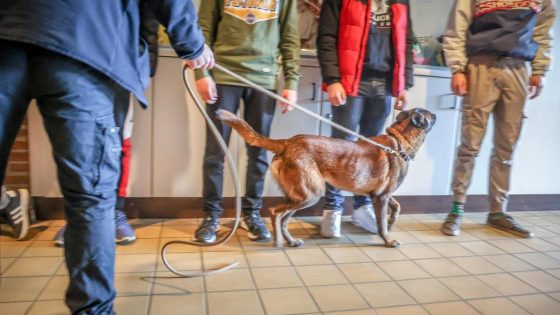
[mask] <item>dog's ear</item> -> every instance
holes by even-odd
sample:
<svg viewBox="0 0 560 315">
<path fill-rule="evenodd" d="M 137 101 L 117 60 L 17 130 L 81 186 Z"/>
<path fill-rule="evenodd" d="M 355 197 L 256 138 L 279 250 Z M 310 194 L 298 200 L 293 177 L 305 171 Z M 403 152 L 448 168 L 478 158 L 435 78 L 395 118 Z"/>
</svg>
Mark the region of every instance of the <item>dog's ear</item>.
<svg viewBox="0 0 560 315">
<path fill-rule="evenodd" d="M 416 111 L 412 113 L 412 115 L 411 120 L 413 125 L 419 128 L 423 129 L 427 129 L 429 126 L 429 124 L 426 118 L 422 113 Z"/>
<path fill-rule="evenodd" d="M 408 118 L 409 114 L 408 111 L 401 111 L 398 115 L 397 114 L 396 121 L 400 123 L 401 122 Z"/>
</svg>

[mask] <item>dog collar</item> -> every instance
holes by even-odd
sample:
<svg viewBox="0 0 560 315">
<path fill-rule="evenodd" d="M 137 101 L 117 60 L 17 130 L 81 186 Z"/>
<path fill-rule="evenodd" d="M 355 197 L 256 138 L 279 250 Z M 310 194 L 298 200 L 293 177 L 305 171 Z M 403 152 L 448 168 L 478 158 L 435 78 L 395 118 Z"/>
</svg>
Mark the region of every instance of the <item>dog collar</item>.
<svg viewBox="0 0 560 315">
<path fill-rule="evenodd" d="M 388 130 L 387 129 L 387 134 L 395 140 L 397 144 L 397 152 L 400 157 L 406 162 L 408 162 L 414 159 L 415 156 L 407 153 L 403 148 L 402 144 L 398 137 L 396 137 L 393 133 Z"/>
</svg>

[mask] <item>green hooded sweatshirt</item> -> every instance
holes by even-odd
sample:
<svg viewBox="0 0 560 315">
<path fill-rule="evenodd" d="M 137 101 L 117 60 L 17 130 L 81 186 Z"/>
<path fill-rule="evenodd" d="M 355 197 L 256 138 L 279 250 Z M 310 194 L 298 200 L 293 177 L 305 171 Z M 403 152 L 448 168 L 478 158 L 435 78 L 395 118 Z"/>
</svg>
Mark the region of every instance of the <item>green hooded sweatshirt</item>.
<svg viewBox="0 0 560 315">
<path fill-rule="evenodd" d="M 285 82 L 284 89 L 296 90 L 299 79 L 300 39 L 298 34 L 297 5 L 297 0 L 202 0 L 199 11 L 199 23 L 208 44 L 214 52 L 216 62 L 263 87 L 272 90 L 278 90 L 278 76 L 282 67 Z M 245 85 L 217 70 L 211 70 L 215 82 L 219 84 L 234 85 Z M 196 70 L 196 80 L 209 75 L 208 71 Z"/>
</svg>

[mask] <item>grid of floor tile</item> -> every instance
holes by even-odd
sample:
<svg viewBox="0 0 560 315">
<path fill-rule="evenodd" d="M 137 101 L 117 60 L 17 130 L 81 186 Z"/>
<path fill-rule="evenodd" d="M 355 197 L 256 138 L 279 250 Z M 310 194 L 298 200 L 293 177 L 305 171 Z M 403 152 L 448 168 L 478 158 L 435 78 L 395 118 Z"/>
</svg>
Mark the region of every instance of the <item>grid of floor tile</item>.
<svg viewBox="0 0 560 315">
<path fill-rule="evenodd" d="M 170 249 L 170 259 L 179 270 L 211 269 L 233 261 L 241 263 L 236 269 L 206 278 L 178 278 L 165 270 L 158 252 L 166 241 L 190 237 L 199 221 L 195 219 L 163 220 L 131 220 L 140 239 L 131 246 L 117 247 L 116 272 L 116 286 L 118 293 L 115 304 L 117 314 L 209 314 L 213 315 L 292 314 L 345 314 L 350 315 L 373 314 L 560 314 L 560 211 L 513 212 L 519 222 L 532 229 L 538 237 L 532 239 L 521 239 L 487 227 L 483 224 L 486 218 L 485 213 L 468 213 L 464 221 L 462 234 L 457 237 L 444 236 L 438 230 L 444 214 L 402 215 L 392 235 L 404 244 L 398 249 L 384 249 L 378 236 L 363 233 L 345 219 L 342 238 L 336 239 L 322 239 L 318 233 L 319 217 L 294 218 L 290 226 L 292 233 L 305 240 L 305 247 L 296 249 L 274 249 L 270 243 L 255 243 L 248 240 L 241 229 L 228 244 L 204 249 L 179 245 Z M 67 312 L 63 299 L 68 280 L 61 249 L 53 247 L 51 240 L 63 221 L 46 221 L 33 226 L 31 240 L 17 242 L 5 235 L 0 235 L 0 314 L 63 314 Z M 231 220 L 226 219 L 222 221 L 227 228 Z"/>
</svg>

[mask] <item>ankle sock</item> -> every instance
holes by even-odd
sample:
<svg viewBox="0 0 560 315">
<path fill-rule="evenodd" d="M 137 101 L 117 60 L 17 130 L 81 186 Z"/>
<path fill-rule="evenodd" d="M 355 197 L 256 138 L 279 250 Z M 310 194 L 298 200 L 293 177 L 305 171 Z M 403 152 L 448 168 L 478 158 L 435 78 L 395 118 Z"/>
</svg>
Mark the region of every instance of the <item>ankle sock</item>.
<svg viewBox="0 0 560 315">
<path fill-rule="evenodd" d="M 452 207 L 450 213 L 457 214 L 455 215 L 463 216 L 464 212 L 464 203 L 453 201 L 452 203 Z"/>
</svg>

